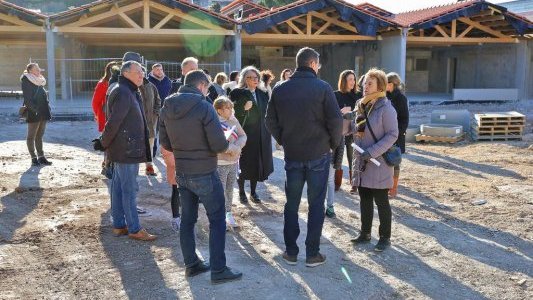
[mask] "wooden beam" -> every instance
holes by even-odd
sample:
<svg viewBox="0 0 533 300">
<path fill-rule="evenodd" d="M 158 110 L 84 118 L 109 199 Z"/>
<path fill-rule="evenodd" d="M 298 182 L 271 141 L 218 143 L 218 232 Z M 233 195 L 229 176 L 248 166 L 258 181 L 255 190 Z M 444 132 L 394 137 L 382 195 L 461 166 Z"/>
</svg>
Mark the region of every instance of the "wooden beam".
<svg viewBox="0 0 533 300">
<path fill-rule="evenodd" d="M 118 14 L 121 19 L 127 23 L 130 27 L 135 28 L 142 28 L 128 16 L 124 13 L 123 12 L 119 12 Z"/>
<path fill-rule="evenodd" d="M 0 40 L 0 45 L 15 46 L 42 46 L 46 45 L 46 41 L 26 40 Z"/>
<path fill-rule="evenodd" d="M 149 29 L 150 27 L 150 11 L 149 0 L 144 0 L 143 3 L 143 28 L 145 29 Z"/>
<path fill-rule="evenodd" d="M 328 21 L 323 25 L 316 31 L 315 31 L 314 35 L 319 35 L 326 29 L 331 25 L 331 22 Z"/>
<path fill-rule="evenodd" d="M 324 43 L 330 42 L 339 41 L 337 42 L 346 41 L 354 41 L 361 40 L 374 41 L 378 39 L 376 37 L 360 35 L 313 35 L 309 36 L 301 34 L 264 34 L 259 33 L 251 35 L 245 34 L 242 35 L 242 39 L 248 41 L 269 41 L 267 40 L 279 41 L 281 44 L 286 41 L 289 40 L 305 41 L 326 42 Z"/>
<path fill-rule="evenodd" d="M 444 30 L 440 25 L 435 25 L 434 27 L 442 36 L 447 38 L 450 37 Z"/>
<path fill-rule="evenodd" d="M 0 32 L 45 32 L 44 28 L 33 25 L 34 26 L 16 26 L 4 25 L 0 25 Z"/>
<path fill-rule="evenodd" d="M 419 29 L 419 36 L 424 37 L 424 29 Z"/>
<path fill-rule="evenodd" d="M 304 33 L 291 21 L 286 21 L 286 22 L 290 28 L 292 28 L 295 32 L 299 34 L 304 35 Z"/>
<path fill-rule="evenodd" d="M 322 20 L 331 22 L 332 24 L 348 30 L 355 33 L 358 33 L 357 28 L 356 28 L 350 24 L 328 16 L 326 14 L 320 13 L 313 11 L 312 11 L 307 13 L 311 15 Z"/>
<path fill-rule="evenodd" d="M 275 33 L 278 34 L 282 34 L 278 29 L 276 26 L 272 26 L 270 29 Z"/>
<path fill-rule="evenodd" d="M 492 15 L 490 16 L 486 16 L 482 17 L 472 18 L 473 21 L 480 22 L 480 23 L 494 21 L 505 20 L 505 16 L 503 15 Z"/>
<path fill-rule="evenodd" d="M 231 30 L 222 30 L 200 29 L 155 29 L 133 28 L 120 28 L 98 27 L 80 27 L 62 26 L 60 27 L 56 27 L 58 32 L 63 33 L 82 33 L 90 35 L 93 34 L 137 34 L 160 35 L 205 35 L 209 36 L 226 35 L 234 35 L 234 32 Z"/>
<path fill-rule="evenodd" d="M 154 26 L 153 29 L 159 29 L 163 26 L 175 16 L 175 15 L 169 13 L 169 14 Z"/>
<path fill-rule="evenodd" d="M 497 21 L 489 22 L 482 25 L 484 25 L 492 28 L 495 27 L 500 27 L 509 26 L 510 24 L 509 22 L 505 20 L 500 20 L 502 21 Z"/>
<path fill-rule="evenodd" d="M 452 38 L 456 38 L 457 28 L 457 22 L 456 20 L 452 20 L 451 35 Z"/>
<path fill-rule="evenodd" d="M 109 11 L 89 17 L 85 18 L 81 18 L 77 21 L 72 23 L 67 24 L 66 26 L 73 27 L 79 27 L 83 26 L 102 20 L 114 17 L 120 12 L 127 12 L 142 7 L 143 3 L 141 2 L 134 2 L 134 3 L 121 7 L 113 6 Z"/>
<path fill-rule="evenodd" d="M 485 32 L 495 36 L 495 37 L 506 38 L 508 37 L 504 34 L 498 31 L 494 30 L 487 26 L 485 26 L 477 22 L 473 21 L 468 18 L 464 17 L 462 17 L 458 19 L 458 20 L 466 24 L 473 26 L 478 29 Z"/>
<path fill-rule="evenodd" d="M 475 27 L 471 25 L 463 31 L 458 37 L 459 38 L 463 38 Z"/>
<path fill-rule="evenodd" d="M 28 22 L 22 20 L 17 17 L 10 15 L 4 14 L 0 14 L 0 20 L 3 20 L 11 23 L 15 25 L 24 26 L 40 26 L 38 25 L 32 24 Z"/>
<path fill-rule="evenodd" d="M 306 31 L 307 31 L 306 33 L 307 35 L 311 35 L 312 33 L 312 16 L 309 14 L 307 14 L 307 18 Z"/>
<path fill-rule="evenodd" d="M 502 38 L 462 38 L 456 37 L 458 38 L 444 37 L 421 37 L 411 36 L 407 38 L 407 42 L 415 43 L 420 44 L 436 44 L 434 43 L 443 44 L 468 44 L 491 43 L 517 43 L 520 41 L 516 38 L 508 38 L 510 37 Z"/>
<path fill-rule="evenodd" d="M 150 6 L 167 13 L 170 13 L 180 18 L 191 22 L 206 28 L 208 29 L 219 30 L 227 30 L 222 27 L 218 25 L 203 20 L 189 15 L 177 9 L 172 9 L 168 7 L 158 3 L 154 2 L 149 2 Z"/>
</svg>

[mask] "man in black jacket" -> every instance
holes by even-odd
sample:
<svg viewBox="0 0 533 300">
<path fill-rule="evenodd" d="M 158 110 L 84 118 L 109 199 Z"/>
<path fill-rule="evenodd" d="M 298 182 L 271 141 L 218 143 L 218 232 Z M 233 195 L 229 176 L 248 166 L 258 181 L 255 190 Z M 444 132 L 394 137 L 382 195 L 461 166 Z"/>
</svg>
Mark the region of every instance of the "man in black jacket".
<svg viewBox="0 0 533 300">
<path fill-rule="evenodd" d="M 285 155 L 286 185 L 285 189 L 287 200 L 284 210 L 284 237 L 286 248 L 283 258 L 288 264 L 296 265 L 299 249 L 296 242 L 299 234 L 298 212 L 303 186 L 307 181 L 309 206 L 308 219 L 308 228 L 306 240 L 306 266 L 314 267 L 325 263 L 326 257 L 319 252 L 320 239 L 324 220 L 324 201 L 326 196 L 329 167 L 331 160 L 331 150 L 336 148 L 340 144 L 342 137 L 342 117 L 331 86 L 327 83 L 317 78 L 317 73 L 321 66 L 319 62 L 319 54 L 313 49 L 307 47 L 299 50 L 296 57 L 297 69 L 290 79 L 275 87 L 268 105 L 266 119 L 267 127 L 277 142 L 284 147 Z"/>
<path fill-rule="evenodd" d="M 225 235 L 226 231 L 225 214 L 225 199 L 222 184 L 217 173 L 217 154 L 228 150 L 229 144 L 225 137 L 217 115 L 212 105 L 205 101 L 210 83 L 208 78 L 203 71 L 198 70 L 189 72 L 185 77 L 184 84 L 177 93 L 167 98 L 161 111 L 160 138 L 161 145 L 165 150 L 173 152 L 175 158 L 176 176 L 182 207 L 182 216 L 180 230 L 180 243 L 186 267 L 185 276 L 191 277 L 207 271 L 211 269 L 211 283 L 221 283 L 242 278 L 242 273 L 233 271 L 226 266 L 225 247 Z M 196 253 L 194 229 L 198 216 L 198 207 L 200 202 L 204 205 L 210 225 L 209 247 L 210 251 L 210 265 L 199 259 Z"/>
<path fill-rule="evenodd" d="M 142 85 L 144 76 L 141 65 L 134 61 L 126 61 L 122 66 L 118 83 L 109 94 L 109 113 L 101 140 L 101 148 L 106 149 L 109 160 L 114 164 L 111 188 L 111 202 L 114 232 L 116 236 L 128 234 L 130 238 L 148 241 L 156 240 L 156 236 L 150 234 L 140 226 L 136 206 L 136 198 L 138 187 L 136 179 L 139 169 L 139 163 L 151 161 L 148 131 L 138 87 Z"/>
</svg>

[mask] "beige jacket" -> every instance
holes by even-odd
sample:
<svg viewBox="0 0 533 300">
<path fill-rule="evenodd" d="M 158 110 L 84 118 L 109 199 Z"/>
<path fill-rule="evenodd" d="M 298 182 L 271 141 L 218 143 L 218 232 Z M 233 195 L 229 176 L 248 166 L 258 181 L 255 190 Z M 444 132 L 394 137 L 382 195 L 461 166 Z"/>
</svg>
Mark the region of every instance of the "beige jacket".
<svg viewBox="0 0 533 300">
<path fill-rule="evenodd" d="M 223 118 L 219 116 L 219 120 L 223 126 L 227 126 L 229 128 L 235 126 L 235 132 L 238 136 L 236 139 L 235 135 L 231 136 L 228 140 L 229 142 L 229 146 L 227 151 L 223 153 L 218 153 L 218 165 L 228 165 L 233 164 L 238 162 L 242 148 L 246 145 L 247 137 L 244 131 L 239 122 L 233 114 L 229 120 Z"/>
</svg>

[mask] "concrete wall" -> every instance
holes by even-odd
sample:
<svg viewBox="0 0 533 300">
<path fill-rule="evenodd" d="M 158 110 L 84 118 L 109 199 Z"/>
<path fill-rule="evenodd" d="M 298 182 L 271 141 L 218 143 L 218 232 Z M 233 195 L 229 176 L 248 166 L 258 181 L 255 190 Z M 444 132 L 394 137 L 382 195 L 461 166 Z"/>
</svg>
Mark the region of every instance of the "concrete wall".
<svg viewBox="0 0 533 300">
<path fill-rule="evenodd" d="M 530 56 L 529 61 L 529 76 L 527 80 L 528 84 L 529 82 L 527 94 L 529 99 L 533 99 L 533 41 L 529 41 L 528 44 L 529 52 Z"/>
<path fill-rule="evenodd" d="M 9 45 L 2 44 L 0 47 L 0 57 L 3 57 L 0 61 L 0 68 L 3 72 L 0 72 L 0 90 L 21 90 L 20 77 L 29 62 L 29 58 L 46 58 L 46 51 L 44 47 Z M 47 64 L 41 64 L 40 67 L 45 68 Z M 43 74 L 47 77 L 47 73 Z"/>
</svg>

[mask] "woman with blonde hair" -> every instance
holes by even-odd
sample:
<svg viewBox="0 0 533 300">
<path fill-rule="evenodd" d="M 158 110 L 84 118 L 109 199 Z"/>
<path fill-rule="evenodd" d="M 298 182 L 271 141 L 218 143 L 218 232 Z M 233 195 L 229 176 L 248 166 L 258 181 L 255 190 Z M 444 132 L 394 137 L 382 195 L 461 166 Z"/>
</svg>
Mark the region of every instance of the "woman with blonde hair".
<svg viewBox="0 0 533 300">
<path fill-rule="evenodd" d="M 247 136 L 247 142 L 243 149 L 239 162 L 240 172 L 238 177 L 239 195 L 241 203 L 247 203 L 248 199 L 244 190 L 245 180 L 249 180 L 251 189 L 250 200 L 255 203 L 262 202 L 256 192 L 256 188 L 257 182 L 266 180 L 273 171 L 273 163 L 271 137 L 265 125 L 265 118 L 267 106 L 269 99 L 267 94 L 258 88 L 260 77 L 260 73 L 254 66 L 248 66 L 243 69 L 240 74 L 238 87 L 230 92 L 229 97 L 234 102 L 235 115 L 242 126 Z"/>
<path fill-rule="evenodd" d="M 370 241 L 373 215 L 373 202 L 377 204 L 380 223 L 379 228 L 379 239 L 374 251 L 382 251 L 390 246 L 391 228 L 391 209 L 387 191 L 393 187 L 393 168 L 387 164 L 382 156 L 394 144 L 398 137 L 398 127 L 396 111 L 386 96 L 387 77 L 383 71 L 376 69 L 371 69 L 365 75 L 363 86 L 363 98 L 357 101 L 355 110 L 345 107 L 341 111 L 346 119 L 355 119 L 356 129 L 353 135 L 355 144 L 365 152 L 354 151 L 355 158 L 353 168 L 353 185 L 357 187 L 360 198 L 361 222 L 361 232 L 359 236 L 351 241 L 355 243 L 366 243 Z M 373 158 L 379 162 L 379 166 L 369 160 Z"/>
<path fill-rule="evenodd" d="M 400 77 L 397 73 L 392 72 L 387 74 L 387 97 L 391 102 L 397 113 L 397 117 L 399 134 L 398 138 L 395 144 L 401 149 L 401 154 L 405 153 L 405 136 L 409 121 L 409 114 L 408 101 L 404 93 L 404 85 Z M 393 186 L 389 191 L 389 196 L 393 198 L 397 196 L 397 192 L 400 172 L 400 166 L 394 167 Z"/>
<path fill-rule="evenodd" d="M 27 115 L 26 120 L 28 124 L 27 137 L 26 141 L 28 150 L 32 160 L 32 166 L 47 165 L 53 164 L 45 158 L 43 148 L 43 138 L 47 123 L 51 118 L 51 112 L 49 104 L 47 92 L 44 88 L 46 84 L 46 79 L 41 73 L 41 69 L 37 63 L 29 63 L 20 78 L 22 91 Z"/>
</svg>

